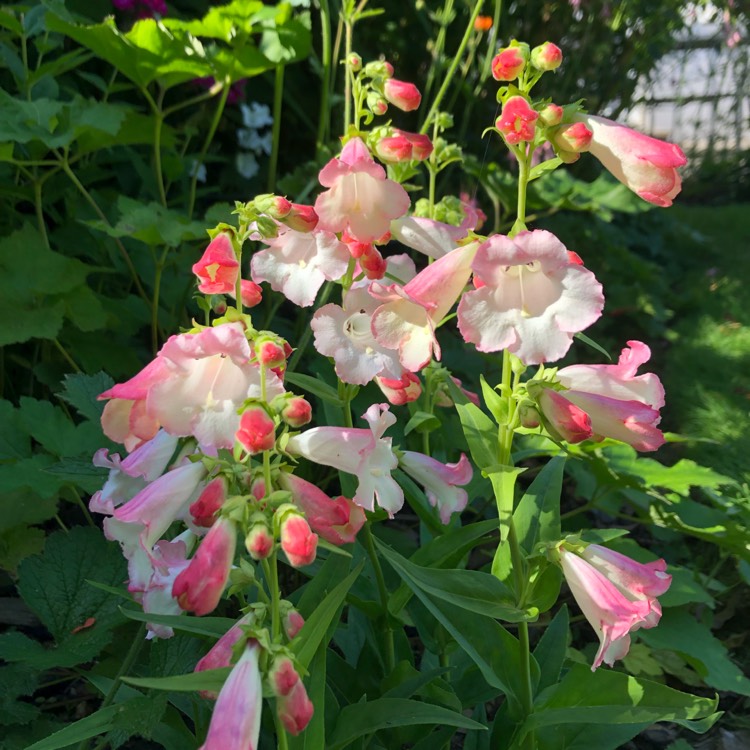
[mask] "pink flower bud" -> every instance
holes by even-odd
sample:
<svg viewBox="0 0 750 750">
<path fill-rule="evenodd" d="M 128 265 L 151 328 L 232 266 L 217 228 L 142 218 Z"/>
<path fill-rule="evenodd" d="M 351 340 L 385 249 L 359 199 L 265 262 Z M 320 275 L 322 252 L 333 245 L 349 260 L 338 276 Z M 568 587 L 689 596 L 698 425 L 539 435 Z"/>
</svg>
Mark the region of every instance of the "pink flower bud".
<svg viewBox="0 0 750 750">
<path fill-rule="evenodd" d="M 394 74 L 394 68 L 392 64 L 387 61 L 383 61 L 384 73 L 384 77 L 392 78 Z"/>
<path fill-rule="evenodd" d="M 376 92 L 372 91 L 368 93 L 366 100 L 367 105 L 374 115 L 383 116 L 388 110 L 388 105 L 385 99 Z"/>
<path fill-rule="evenodd" d="M 283 365 L 286 361 L 286 354 L 282 345 L 276 341 L 268 339 L 262 339 L 255 342 L 255 352 L 259 363 L 265 367 L 274 368 Z"/>
<path fill-rule="evenodd" d="M 312 419 L 312 413 L 311 406 L 307 400 L 302 397 L 295 396 L 287 400 L 281 412 L 281 417 L 285 423 L 294 428 L 298 428 L 309 423 Z"/>
<path fill-rule="evenodd" d="M 363 254 L 359 260 L 359 264 L 366 277 L 371 280 L 377 280 L 383 278 L 387 269 L 387 264 L 378 249 L 371 245 L 367 251 Z"/>
<path fill-rule="evenodd" d="M 561 65 L 563 57 L 561 49 L 550 41 L 545 43 L 532 49 L 531 54 L 531 63 L 539 70 L 547 72 L 557 69 Z"/>
<path fill-rule="evenodd" d="M 264 498 L 266 493 L 265 488 L 265 480 L 261 477 L 259 477 L 253 481 L 250 490 L 251 494 L 259 501 Z"/>
<path fill-rule="evenodd" d="M 236 531 L 233 522 L 225 518 L 220 518 L 214 524 L 202 542 L 187 568 L 178 575 L 172 587 L 172 595 L 183 610 L 193 612 L 199 616 L 207 614 L 215 609 L 225 588 L 234 556 L 236 544 Z"/>
<path fill-rule="evenodd" d="M 519 416 L 521 425 L 525 428 L 533 429 L 539 427 L 541 419 L 538 410 L 529 404 L 522 404 L 519 408 Z"/>
<path fill-rule="evenodd" d="M 356 53 L 352 52 L 347 59 L 347 63 L 353 72 L 359 72 L 362 68 L 362 58 Z"/>
<path fill-rule="evenodd" d="M 390 403 L 394 405 L 402 405 L 414 401 L 421 395 L 422 389 L 420 379 L 413 373 L 405 371 L 400 379 L 393 379 L 381 377 L 376 377 L 375 381 Z"/>
<path fill-rule="evenodd" d="M 548 127 L 558 126 L 562 121 L 564 114 L 564 108 L 554 103 L 550 103 L 543 108 L 539 113 L 539 119 L 542 124 Z"/>
<path fill-rule="evenodd" d="M 226 481 L 221 477 L 215 477 L 204 489 L 196 501 L 190 505 L 189 511 L 195 525 L 206 528 L 211 527 L 214 522 L 216 514 L 225 502 L 227 495 L 227 490 Z"/>
<path fill-rule="evenodd" d="M 212 298 L 212 302 L 211 307 L 212 311 L 217 315 L 221 316 L 225 314 L 228 306 L 225 299 L 221 296 L 217 296 Z"/>
<path fill-rule="evenodd" d="M 415 110 L 419 107 L 421 100 L 421 95 L 418 89 L 413 83 L 405 82 L 392 78 L 388 78 L 384 84 L 384 94 L 387 101 L 403 111 L 411 111 Z"/>
<path fill-rule="evenodd" d="M 399 162 L 410 161 L 412 158 L 412 144 L 402 135 L 393 135 L 379 140 L 375 146 L 375 153 L 382 161 L 398 163 Z"/>
<path fill-rule="evenodd" d="M 513 96 L 506 101 L 503 107 L 501 115 L 496 122 L 496 127 L 505 137 L 509 144 L 515 145 L 523 141 L 533 141 L 535 134 L 535 123 L 538 118 L 538 114 L 523 96 Z"/>
<path fill-rule="evenodd" d="M 280 220 L 291 229 L 302 233 L 310 232 L 315 229 L 318 223 L 318 216 L 312 206 L 291 203 L 291 210 L 288 215 Z"/>
<path fill-rule="evenodd" d="M 231 239 L 227 233 L 222 232 L 217 235 L 208 246 L 200 260 L 192 266 L 192 270 L 199 280 L 198 290 L 207 294 L 225 294 L 234 290 L 239 272 L 239 264 L 236 258 Z"/>
<path fill-rule="evenodd" d="M 422 161 L 430 157 L 434 148 L 430 138 L 426 135 L 399 130 L 394 131 L 404 137 L 412 144 L 412 159 Z"/>
<path fill-rule="evenodd" d="M 271 194 L 263 194 L 255 197 L 254 202 L 256 208 L 260 213 L 264 213 L 277 220 L 282 219 L 288 215 L 292 209 L 292 204 L 284 197 Z"/>
<path fill-rule="evenodd" d="M 267 525 L 262 522 L 257 522 L 252 525 L 245 538 L 245 546 L 251 557 L 255 560 L 262 560 L 267 558 L 273 550 L 274 544 L 274 539 Z"/>
<path fill-rule="evenodd" d="M 382 60 L 378 60 L 367 63 L 364 70 L 366 76 L 373 78 L 389 78 L 393 76 L 394 69 L 390 63 Z"/>
<path fill-rule="evenodd" d="M 262 290 L 259 285 L 252 281 L 243 279 L 241 282 L 241 299 L 242 303 L 245 308 L 251 308 L 257 306 L 262 300 Z"/>
<path fill-rule="evenodd" d="M 288 696 L 301 679 L 291 659 L 286 656 L 280 656 L 275 659 L 268 673 L 268 679 L 275 697 L 280 698 Z"/>
<path fill-rule="evenodd" d="M 261 405 L 255 405 L 247 408 L 242 414 L 240 420 L 240 426 L 236 434 L 236 438 L 245 450 L 252 455 L 273 448 L 275 443 L 275 422 Z"/>
<path fill-rule="evenodd" d="M 525 47 L 512 46 L 500 50 L 497 55 L 493 58 L 491 66 L 493 78 L 498 81 L 512 81 L 519 77 L 525 67 L 528 57 L 528 53 Z"/>
<path fill-rule="evenodd" d="M 549 424 L 549 428 L 560 437 L 570 443 L 577 443 L 592 437 L 591 420 L 587 413 L 567 399 L 557 391 L 545 388 L 539 398 L 539 404 Z"/>
<path fill-rule="evenodd" d="M 288 612 L 284 618 L 284 627 L 287 637 L 291 640 L 295 638 L 305 624 L 305 620 L 297 610 L 292 608 Z"/>
<path fill-rule="evenodd" d="M 308 696 L 303 682 L 299 680 L 286 696 L 277 699 L 277 714 L 288 732 L 295 736 L 304 730 L 314 714 L 314 707 Z"/>
<path fill-rule="evenodd" d="M 591 130 L 582 122 L 577 122 L 570 125 L 564 126 L 552 136 L 552 142 L 557 148 L 567 152 L 580 153 L 585 152 L 589 150 L 593 134 Z"/>
<path fill-rule="evenodd" d="M 303 517 L 296 512 L 289 512 L 281 523 L 280 532 L 280 540 L 281 546 L 292 566 L 298 568 L 311 564 L 316 558 L 318 536 L 312 532 L 308 523 Z"/>
</svg>

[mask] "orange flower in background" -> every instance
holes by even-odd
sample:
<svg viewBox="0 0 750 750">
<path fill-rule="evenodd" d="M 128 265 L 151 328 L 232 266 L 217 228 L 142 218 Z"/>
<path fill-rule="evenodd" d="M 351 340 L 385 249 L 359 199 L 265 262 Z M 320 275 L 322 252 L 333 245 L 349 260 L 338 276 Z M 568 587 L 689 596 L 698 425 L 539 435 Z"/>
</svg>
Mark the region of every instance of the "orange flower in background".
<svg viewBox="0 0 750 750">
<path fill-rule="evenodd" d="M 475 30 L 482 32 L 490 30 L 493 24 L 493 20 L 491 16 L 486 16 L 480 15 L 475 19 L 474 26 Z"/>
</svg>

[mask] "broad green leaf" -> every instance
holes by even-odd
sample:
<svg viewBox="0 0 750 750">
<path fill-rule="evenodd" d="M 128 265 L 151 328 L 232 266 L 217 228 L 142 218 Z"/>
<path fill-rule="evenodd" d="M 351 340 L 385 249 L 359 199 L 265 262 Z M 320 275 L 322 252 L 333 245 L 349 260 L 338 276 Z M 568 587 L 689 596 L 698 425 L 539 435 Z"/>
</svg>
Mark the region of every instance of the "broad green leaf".
<svg viewBox="0 0 750 750">
<path fill-rule="evenodd" d="M 126 676 L 122 678 L 124 683 L 138 687 L 152 689 L 183 692 L 202 691 L 219 692 L 231 671 L 230 667 L 221 668 L 164 677 L 143 678 Z"/>
<path fill-rule="evenodd" d="M 126 566 L 118 546 L 107 542 L 99 530 L 88 527 L 74 527 L 68 532 L 56 532 L 48 537 L 43 554 L 26 559 L 20 564 L 18 590 L 27 605 L 34 611 L 56 640 L 58 647 L 78 657 L 80 663 L 90 660 L 110 641 L 112 628 L 123 620 L 117 609 L 117 601 L 107 593 L 86 584 L 86 578 L 117 586 L 126 576 Z"/>
<path fill-rule="evenodd" d="M 643 632 L 642 640 L 653 649 L 661 649 L 675 651 L 683 656 L 709 686 L 721 691 L 729 691 L 746 696 L 750 695 L 750 681 L 730 658 L 726 648 L 711 632 L 709 628 L 683 609 L 671 609 L 664 612 L 658 628 Z"/>
<path fill-rule="evenodd" d="M 410 562 L 425 567 L 435 568 L 448 567 L 455 567 L 471 549 L 475 547 L 479 541 L 496 530 L 498 524 L 493 520 L 489 520 L 467 525 L 460 528 L 451 530 L 420 547 L 410 558 Z M 405 582 L 389 598 L 389 611 L 396 616 L 406 605 L 413 594 Z"/>
<path fill-rule="evenodd" d="M 307 620 L 294 642 L 294 651 L 297 659 L 303 668 L 307 668 L 311 662 L 317 650 L 344 601 L 347 593 L 361 572 L 364 565 L 364 560 L 322 600 Z"/>
<path fill-rule="evenodd" d="M 115 704 L 99 710 L 92 714 L 69 725 L 46 738 L 28 746 L 25 750 L 56 750 L 69 747 L 83 741 L 99 735 L 112 729 L 115 725 L 117 714 L 121 712 L 123 704 Z"/>
<path fill-rule="evenodd" d="M 563 163 L 561 159 L 557 157 L 545 161 L 538 164 L 531 169 L 529 175 L 529 181 L 534 180 L 549 172 L 554 170 Z"/>
<path fill-rule="evenodd" d="M 413 700 L 392 698 L 381 698 L 375 700 L 358 703 L 343 708 L 339 714 L 334 731 L 328 741 L 327 750 L 339 750 L 345 747 L 359 737 L 384 729 L 423 724 L 437 725 L 442 724 L 472 730 L 486 731 L 486 727 L 460 714 L 441 707 Z"/>
<path fill-rule="evenodd" d="M 547 462 L 528 488 L 513 513 L 514 524 L 519 541 L 526 552 L 531 555 L 538 542 L 554 542 L 561 538 L 560 521 L 560 499 L 565 461 L 565 456 L 559 456 Z"/>
<path fill-rule="evenodd" d="M 536 611 L 519 611 L 512 601 L 512 595 L 509 589 L 493 576 L 476 570 L 453 570 L 426 568 L 413 564 L 382 543 L 376 542 L 381 553 L 410 586 L 415 593 L 417 588 L 437 598 L 442 599 L 470 612 L 512 622 L 535 619 Z"/>
<path fill-rule="evenodd" d="M 37 688 L 39 681 L 39 673 L 29 669 L 25 665 L 11 664 L 0 667 L 0 727 L 15 724 L 27 724 L 39 715 L 40 710 L 36 705 L 15 699 L 25 696 L 31 696 Z"/>
<path fill-rule="evenodd" d="M 628 741 L 650 726 L 650 722 L 635 724 L 595 725 L 579 724 L 566 724 L 539 728 L 535 735 L 538 745 L 538 750 L 618 750 L 628 745 Z"/>
<path fill-rule="evenodd" d="M 27 434 L 23 429 L 17 409 L 8 401 L 0 399 L 0 460 L 29 457 L 31 453 L 31 445 Z"/>
<path fill-rule="evenodd" d="M 492 484 L 498 513 L 501 546 L 507 540 L 510 527 L 510 520 L 513 514 L 515 491 L 515 485 L 517 478 L 526 469 L 509 466 L 494 466 L 487 469 L 486 472 Z M 495 573 L 493 565 L 493 574 Z"/>
<path fill-rule="evenodd" d="M 433 414 L 422 411 L 416 411 L 411 417 L 404 428 L 404 435 L 408 435 L 410 432 L 415 431 L 419 433 L 430 432 L 440 428 L 441 422 L 439 418 Z"/>
<path fill-rule="evenodd" d="M 31 490 L 31 486 L 35 486 L 37 477 L 43 476 L 43 469 L 32 463 L 34 459 L 29 459 L 18 463 L 15 467 L 10 465 L 0 465 L 0 533 L 6 534 L 25 525 L 31 525 L 43 522 L 54 517 L 57 511 L 58 495 L 56 491 L 49 496 L 43 497 Z M 17 479 L 20 484 L 14 483 L 10 490 L 4 480 L 9 479 L 8 475 L 13 468 L 18 469 L 18 464 L 26 468 L 25 472 L 22 467 Z"/>
<path fill-rule="evenodd" d="M 536 645 L 533 652 L 540 669 L 540 681 L 535 691 L 540 692 L 546 688 L 557 683 L 564 663 L 567 649 L 569 620 L 567 608 L 564 604 L 545 629 L 542 636 Z"/>
<path fill-rule="evenodd" d="M 185 615 L 164 615 L 144 612 L 140 610 L 135 610 L 124 607 L 119 607 L 122 614 L 130 619 L 142 622 L 148 622 L 167 626 L 177 630 L 218 638 L 226 633 L 236 622 L 230 618 L 214 617 L 193 617 Z"/>
<path fill-rule="evenodd" d="M 16 526 L 0 533 L 0 569 L 8 571 L 14 574 L 19 563 L 24 559 L 41 551 L 45 541 L 45 534 L 42 529 L 25 526 Z"/>
<path fill-rule="evenodd" d="M 302 389 L 320 398 L 324 401 L 340 406 L 344 405 L 335 389 L 323 381 L 310 376 L 294 372 L 285 373 L 285 380 L 293 385 Z"/>
<path fill-rule="evenodd" d="M 593 673 L 587 665 L 574 664 L 559 684 L 542 695 L 533 713 L 526 722 L 526 729 L 570 723 L 619 724 L 652 723 L 658 721 L 675 721 L 681 723 L 686 721 L 714 719 L 719 698 L 711 699 L 687 694 L 654 682 L 638 679 L 616 671 L 600 669 Z"/>
</svg>

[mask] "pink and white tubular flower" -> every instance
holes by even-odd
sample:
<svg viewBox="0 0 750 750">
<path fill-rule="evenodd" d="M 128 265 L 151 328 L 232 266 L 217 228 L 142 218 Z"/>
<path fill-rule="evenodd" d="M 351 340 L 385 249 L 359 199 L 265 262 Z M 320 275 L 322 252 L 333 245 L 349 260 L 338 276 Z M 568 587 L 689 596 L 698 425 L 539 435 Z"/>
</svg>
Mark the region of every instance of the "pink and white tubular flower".
<svg viewBox="0 0 750 750">
<path fill-rule="evenodd" d="M 370 292 L 384 303 L 375 311 L 372 321 L 372 329 L 376 340 L 381 346 L 398 351 L 399 360 L 404 369 L 410 372 L 417 372 L 429 363 L 433 356 L 439 360 L 441 355 L 440 347 L 435 336 L 435 329 L 447 314 L 466 286 L 472 271 L 472 262 L 479 246 L 474 242 L 452 251 L 425 268 L 404 286 L 394 284 L 387 286 L 373 282 Z"/>
<path fill-rule="evenodd" d="M 352 543 L 357 533 L 365 523 L 366 517 L 364 511 L 350 499 L 343 496 L 331 498 L 316 486 L 293 474 L 282 472 L 279 477 L 279 484 L 281 488 L 291 492 L 294 504 L 302 510 L 311 528 L 325 540 L 336 545 Z"/>
<path fill-rule="evenodd" d="M 163 474 L 177 447 L 178 438 L 160 430 L 154 438 L 142 444 L 123 460 L 118 454 L 109 455 L 105 447 L 97 451 L 92 460 L 94 466 L 110 469 L 108 478 L 102 489 L 94 494 L 89 503 L 89 509 L 93 512 L 112 515 L 116 507 L 131 499 L 147 485 Z"/>
<path fill-rule="evenodd" d="M 566 580 L 577 603 L 600 639 L 600 645 L 592 666 L 592 672 L 604 662 L 612 667 L 615 660 L 623 658 L 628 652 L 630 645 L 630 633 L 640 628 L 650 628 L 657 625 L 661 615 L 661 608 L 655 597 L 666 592 L 672 577 L 665 573 L 665 565 L 663 560 L 647 565 L 640 565 L 631 559 L 595 545 L 593 551 L 585 550 L 580 557 L 564 548 L 560 548 L 560 561 Z"/>
<path fill-rule="evenodd" d="M 391 476 L 391 471 L 397 467 L 399 461 L 393 452 L 391 438 L 383 438 L 384 431 L 396 422 L 396 417 L 390 413 L 388 404 L 373 404 L 362 417 L 371 425 L 368 429 L 324 426 L 313 428 L 293 437 L 288 441 L 287 450 L 291 455 L 300 455 L 314 462 L 332 467 L 356 476 L 359 482 L 353 501 L 366 510 L 374 510 L 376 501 L 378 505 L 387 511 L 390 517 L 402 507 L 404 500 L 403 491 Z"/>
<path fill-rule="evenodd" d="M 252 352 L 241 323 L 226 323 L 194 333 L 181 334 L 170 337 L 152 362 L 135 377 L 104 392 L 98 397 L 130 400 L 144 404 L 145 414 L 171 434 L 183 437 L 194 435 L 202 452 L 215 453 L 218 448 L 232 448 L 240 419 L 236 409 L 248 398 L 260 398 L 260 378 L 258 365 L 252 361 Z M 267 375 L 266 394 L 269 399 L 284 392 L 281 381 L 270 371 Z"/>
<path fill-rule="evenodd" d="M 315 210 L 319 217 L 318 229 L 337 233 L 345 230 L 356 240 L 369 243 L 379 239 L 389 231 L 391 221 L 405 214 L 410 207 L 410 199 L 403 187 L 394 181 L 386 178 L 386 173 L 383 167 L 375 162 L 361 138 L 351 138 L 344 147 L 339 158 L 334 158 L 318 173 L 321 186 L 330 188 L 316 197 Z"/>
<path fill-rule="evenodd" d="M 249 641 L 240 658 L 230 673 L 220 692 L 214 708 L 206 740 L 199 750 L 257 750 L 261 719 L 263 694 L 262 681 L 258 660 L 260 648 L 256 641 Z"/>
<path fill-rule="evenodd" d="M 474 343 L 479 351 L 489 352 L 507 349 L 528 365 L 554 361 L 564 356 L 572 342 L 573 335 L 591 325 L 600 317 L 604 302 L 601 286 L 590 271 L 572 261 L 564 245 L 550 232 L 544 230 L 522 231 L 512 239 L 502 235 L 494 235 L 481 245 L 472 264 L 476 280 L 483 286 L 464 295 L 458 307 L 458 326 L 465 341 Z"/>
<path fill-rule="evenodd" d="M 504 104 L 500 116 L 496 121 L 496 127 L 511 146 L 519 143 L 533 141 L 535 136 L 535 126 L 539 115 L 525 98 L 521 96 L 511 96 Z"/>
<path fill-rule="evenodd" d="M 256 282 L 267 281 L 275 291 L 283 293 L 286 298 L 300 307 L 307 307 L 313 304 L 320 288 L 326 280 L 335 280 L 341 278 L 347 270 L 350 255 L 346 247 L 333 233 L 319 229 L 308 232 L 300 232 L 289 229 L 273 239 L 263 240 L 270 247 L 253 255 L 251 263 L 253 277 Z"/>
<path fill-rule="evenodd" d="M 227 233 L 221 231 L 209 244 L 200 260 L 192 266 L 192 270 L 199 280 L 198 290 L 206 294 L 226 294 L 234 291 L 240 270 L 231 239 Z"/>
<path fill-rule="evenodd" d="M 590 433 L 575 440 L 562 434 L 570 442 L 577 442 L 588 437 L 610 437 L 628 443 L 638 451 L 652 451 L 660 447 L 664 442 L 663 434 L 657 427 L 660 421 L 659 409 L 664 405 L 664 389 L 657 375 L 650 373 L 636 375 L 638 368 L 650 359 L 650 348 L 641 342 L 633 340 L 622 351 L 617 365 L 575 365 L 563 368 L 557 372 L 558 379 L 568 390 L 555 392 L 557 408 L 571 412 L 576 409 L 585 414 L 589 421 Z M 549 409 L 549 401 L 541 400 L 540 405 L 545 415 L 555 428 L 559 428 L 559 418 L 554 408 Z"/>
<path fill-rule="evenodd" d="M 584 124 L 593 134 L 589 150 L 611 174 L 643 199 L 659 207 L 669 207 L 681 188 L 681 179 L 676 169 L 686 164 L 687 160 L 682 150 L 676 145 L 646 135 L 611 120 L 590 115 L 578 114 L 575 119 Z"/>
<path fill-rule="evenodd" d="M 461 488 L 472 480 L 473 469 L 466 455 L 462 453 L 458 463 L 444 464 L 433 458 L 417 452 L 404 451 L 399 460 L 400 467 L 425 488 L 428 500 L 433 507 L 437 508 L 443 525 L 449 523 L 452 514 L 461 512 L 466 506 L 468 501 L 467 492 Z"/>
<path fill-rule="evenodd" d="M 411 216 L 407 216 L 394 220 L 391 224 L 391 230 L 393 238 L 410 248 L 414 249 L 434 259 L 439 259 L 456 248 L 459 241 L 465 238 L 472 227 L 464 226 L 458 227 L 426 218 Z"/>
<path fill-rule="evenodd" d="M 369 282 L 356 282 L 345 295 L 342 307 L 331 303 L 322 307 L 314 314 L 311 324 L 314 335 L 314 345 L 319 353 L 334 358 L 336 373 L 343 382 L 364 385 L 379 375 L 391 378 L 400 378 L 403 371 L 396 352 L 383 346 L 376 341 L 372 329 L 372 315 L 382 302 L 369 294 Z M 387 272 L 405 282 L 416 274 L 414 264 L 407 255 L 389 256 L 387 263 Z"/>
<path fill-rule="evenodd" d="M 418 399 L 422 392 L 422 386 L 418 376 L 410 372 L 404 372 L 400 378 L 395 379 L 380 377 L 375 377 L 375 382 L 391 404 L 399 406 L 412 402 Z"/>
<path fill-rule="evenodd" d="M 148 485 L 130 500 L 115 510 L 112 516 L 104 520 L 103 525 L 106 539 L 118 541 L 128 562 L 130 591 L 144 591 L 150 578 L 152 570 L 152 550 L 155 544 L 175 520 L 186 517 L 191 502 L 202 489 L 202 480 L 207 470 L 199 461 L 182 465 L 166 473 Z"/>
<path fill-rule="evenodd" d="M 172 593 L 183 610 L 193 612 L 199 616 L 207 614 L 214 610 L 218 604 L 227 582 L 236 547 L 237 532 L 234 523 L 226 518 L 218 518 L 200 544 L 188 567 L 177 576 L 172 587 Z"/>
</svg>

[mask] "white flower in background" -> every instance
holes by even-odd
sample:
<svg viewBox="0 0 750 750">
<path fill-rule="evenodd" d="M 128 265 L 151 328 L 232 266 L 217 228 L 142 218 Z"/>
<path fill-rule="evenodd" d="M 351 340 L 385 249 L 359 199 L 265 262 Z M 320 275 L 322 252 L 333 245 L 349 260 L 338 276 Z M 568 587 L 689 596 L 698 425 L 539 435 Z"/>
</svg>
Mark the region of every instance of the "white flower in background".
<svg viewBox="0 0 750 750">
<path fill-rule="evenodd" d="M 237 153 L 235 162 L 236 168 L 239 174 L 246 179 L 250 179 L 256 175 L 259 171 L 259 165 L 254 155 L 248 152 L 241 151 Z"/>
<path fill-rule="evenodd" d="M 259 173 L 260 167 L 257 157 L 264 157 L 270 154 L 272 149 L 272 131 L 260 132 L 274 123 L 268 106 L 255 102 L 249 103 L 240 105 L 243 123 L 243 127 L 237 130 L 237 139 L 240 150 L 236 157 L 236 168 L 239 174 L 246 179 L 250 179 Z"/>
<path fill-rule="evenodd" d="M 244 127 L 251 129 L 258 130 L 264 127 L 272 125 L 273 119 L 270 114 L 270 110 L 268 106 L 253 101 L 248 104 L 241 104 L 240 108 L 243 120 Z"/>
</svg>

